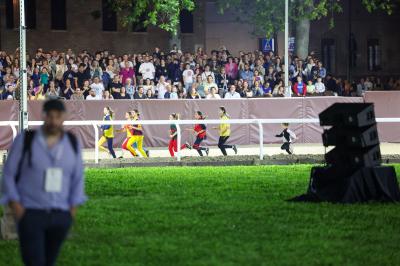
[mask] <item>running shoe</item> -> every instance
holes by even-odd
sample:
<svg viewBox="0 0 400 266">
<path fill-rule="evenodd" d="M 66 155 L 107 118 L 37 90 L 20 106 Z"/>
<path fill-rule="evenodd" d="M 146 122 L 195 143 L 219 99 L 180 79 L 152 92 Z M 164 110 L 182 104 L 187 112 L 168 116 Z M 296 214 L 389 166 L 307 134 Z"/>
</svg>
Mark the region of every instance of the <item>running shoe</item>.
<svg viewBox="0 0 400 266">
<path fill-rule="evenodd" d="M 235 153 L 235 156 L 237 154 L 238 150 L 237 151 L 237 146 L 236 145 L 232 145 L 234 146 L 232 147 Z"/>
<path fill-rule="evenodd" d="M 192 146 L 187 142 L 186 141 L 185 145 L 187 149 L 191 150 L 192 148 Z"/>
</svg>

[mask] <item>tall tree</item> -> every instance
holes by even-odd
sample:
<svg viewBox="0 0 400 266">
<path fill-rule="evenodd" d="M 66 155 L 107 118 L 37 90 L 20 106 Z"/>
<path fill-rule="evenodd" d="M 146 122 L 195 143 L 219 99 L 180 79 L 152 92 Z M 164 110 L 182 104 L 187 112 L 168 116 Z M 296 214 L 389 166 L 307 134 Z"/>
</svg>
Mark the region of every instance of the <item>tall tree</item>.
<svg viewBox="0 0 400 266">
<path fill-rule="evenodd" d="M 123 13 L 122 20 L 123 25 L 129 25 L 133 23 L 143 23 L 144 28 L 150 25 L 158 27 L 170 33 L 171 35 L 171 44 L 176 43 L 180 49 L 180 12 L 183 10 L 193 11 L 195 7 L 195 0 L 109 0 L 109 2 L 118 13 Z"/>
<path fill-rule="evenodd" d="M 236 10 L 240 14 L 239 19 L 243 22 L 254 26 L 254 33 L 258 35 L 263 35 L 270 38 L 276 32 L 284 30 L 284 0 L 217 0 L 217 4 L 221 13 L 228 9 Z M 334 27 L 333 13 L 342 12 L 342 5 L 344 1 L 336 0 L 289 0 L 290 12 L 289 16 L 296 26 L 296 54 L 303 58 L 307 56 L 308 52 L 310 29 L 310 22 L 314 20 L 318 20 L 324 17 L 331 16 L 330 21 L 330 26 Z M 378 10 L 383 10 L 391 14 L 395 6 L 399 4 L 400 0 L 360 0 L 369 12 Z"/>
</svg>

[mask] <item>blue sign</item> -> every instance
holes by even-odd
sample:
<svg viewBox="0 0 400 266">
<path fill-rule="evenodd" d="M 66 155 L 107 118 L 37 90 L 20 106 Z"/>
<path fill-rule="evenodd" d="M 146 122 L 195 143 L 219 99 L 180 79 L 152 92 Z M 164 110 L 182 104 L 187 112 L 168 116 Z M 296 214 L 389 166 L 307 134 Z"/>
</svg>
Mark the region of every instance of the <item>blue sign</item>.
<svg viewBox="0 0 400 266">
<path fill-rule="evenodd" d="M 265 38 L 261 39 L 261 48 L 262 52 L 266 53 L 269 52 L 273 52 L 275 51 L 274 40 L 273 38 L 267 39 L 268 38 Z"/>
<path fill-rule="evenodd" d="M 287 49 L 291 52 L 294 52 L 295 50 L 295 37 L 289 37 L 288 44 L 289 42 L 289 49 Z"/>
</svg>

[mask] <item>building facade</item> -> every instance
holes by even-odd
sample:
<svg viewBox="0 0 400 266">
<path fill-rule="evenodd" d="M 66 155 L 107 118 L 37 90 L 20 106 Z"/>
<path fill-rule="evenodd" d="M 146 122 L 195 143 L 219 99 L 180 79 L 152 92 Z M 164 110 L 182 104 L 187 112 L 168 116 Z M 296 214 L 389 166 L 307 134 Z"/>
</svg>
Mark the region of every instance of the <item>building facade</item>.
<svg viewBox="0 0 400 266">
<path fill-rule="evenodd" d="M 86 49 L 91 52 L 107 49 L 117 53 L 136 53 L 153 50 L 156 46 L 166 50 L 170 44 L 170 34 L 155 27 L 149 27 L 145 28 L 140 25 L 134 25 L 124 26 L 120 21 L 122 14 L 115 14 L 107 4 L 107 0 L 25 0 L 27 12 L 27 48 L 30 53 L 40 47 L 46 50 L 64 50 L 71 48 L 76 51 Z M 342 13 L 334 15 L 335 27 L 329 28 L 329 18 L 322 19 L 311 23 L 309 51 L 314 51 L 322 60 L 330 71 L 335 75 L 346 76 L 350 73 L 354 76 L 371 75 L 387 76 L 400 74 L 400 50 L 400 35 L 397 28 L 400 23 L 400 12 L 396 9 L 393 15 L 389 16 L 381 12 L 369 14 L 361 4 L 361 0 L 355 1 L 343 1 L 344 9 Z M 228 11 L 221 15 L 213 1 L 198 0 L 195 12 L 181 14 L 181 42 L 182 50 L 193 52 L 199 47 L 203 47 L 208 52 L 224 45 L 235 55 L 240 51 L 251 51 L 260 49 L 260 36 L 253 35 L 251 25 L 239 23 L 235 11 Z M 18 44 L 18 0 L 0 0 L 0 49 L 13 53 Z M 284 54 L 283 33 L 277 33 L 275 39 L 275 50 L 280 56 Z M 291 32 L 294 32 L 295 22 L 291 22 Z"/>
</svg>

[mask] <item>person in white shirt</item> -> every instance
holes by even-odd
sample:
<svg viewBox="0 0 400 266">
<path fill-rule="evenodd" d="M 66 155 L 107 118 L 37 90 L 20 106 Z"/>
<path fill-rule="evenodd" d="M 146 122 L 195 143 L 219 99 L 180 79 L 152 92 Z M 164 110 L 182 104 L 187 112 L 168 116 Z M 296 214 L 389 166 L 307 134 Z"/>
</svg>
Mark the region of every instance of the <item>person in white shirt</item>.
<svg viewBox="0 0 400 266">
<path fill-rule="evenodd" d="M 205 95 L 208 95 L 209 94 L 212 87 L 216 87 L 216 88 L 218 87 L 216 83 L 214 81 L 213 76 L 209 75 L 207 78 L 207 82 L 206 82 L 203 84 L 204 88 Z"/>
<path fill-rule="evenodd" d="M 149 58 L 147 55 L 145 58 L 145 62 L 142 63 L 139 68 L 139 73 L 142 74 L 142 78 L 145 80 L 148 79 L 153 80 L 154 78 L 155 72 L 155 68 L 152 62 L 149 62 Z"/>
<path fill-rule="evenodd" d="M 134 65 L 132 61 L 129 61 L 128 55 L 124 54 L 123 56 L 123 60 L 120 63 L 120 68 L 124 68 L 126 67 L 125 63 L 126 65 L 126 61 L 129 65 L 129 67 L 133 68 L 134 66 Z"/>
<path fill-rule="evenodd" d="M 160 99 L 164 99 L 164 96 L 167 91 L 166 86 L 167 88 L 167 83 L 165 82 L 165 78 L 164 76 L 160 76 L 160 79 L 156 87 L 156 89 L 158 92 L 158 98 Z"/>
<path fill-rule="evenodd" d="M 201 75 L 202 81 L 205 82 L 208 80 L 208 76 L 212 76 L 212 79 L 215 80 L 215 76 L 213 72 L 211 70 L 210 72 L 210 67 L 211 66 L 207 65 L 206 64 L 204 72 Z"/>
<path fill-rule="evenodd" d="M 237 90 L 236 89 L 235 85 L 231 85 L 229 91 L 225 94 L 224 98 L 227 99 L 240 99 L 241 97 L 239 93 L 235 91 Z"/>
<path fill-rule="evenodd" d="M 317 82 L 315 84 L 315 93 L 318 94 L 323 94 L 325 91 L 325 86 L 323 82 L 322 84 L 322 80 L 319 76 L 317 79 Z"/>
<path fill-rule="evenodd" d="M 94 89 L 90 89 L 89 93 L 90 94 L 86 96 L 86 100 L 98 100 L 100 99 L 96 97 L 96 91 L 95 93 Z"/>
<path fill-rule="evenodd" d="M 102 99 L 103 93 L 105 89 L 103 84 L 97 76 L 96 78 L 95 76 L 94 81 L 90 86 L 90 88 L 94 90 L 97 98 L 100 99 Z"/>
<path fill-rule="evenodd" d="M 190 64 L 186 64 L 185 68 L 186 68 L 183 72 L 182 77 L 183 75 L 184 86 L 185 90 L 185 94 L 189 91 L 194 81 L 194 73 L 192 69 L 190 68 Z"/>
<path fill-rule="evenodd" d="M 368 77 L 367 77 L 364 83 L 365 91 L 369 91 L 372 90 L 373 86 L 373 84 Z"/>
<path fill-rule="evenodd" d="M 220 95 L 217 92 L 217 88 L 215 87 L 211 87 L 210 94 L 208 94 L 206 98 L 209 99 L 221 99 Z"/>
</svg>

